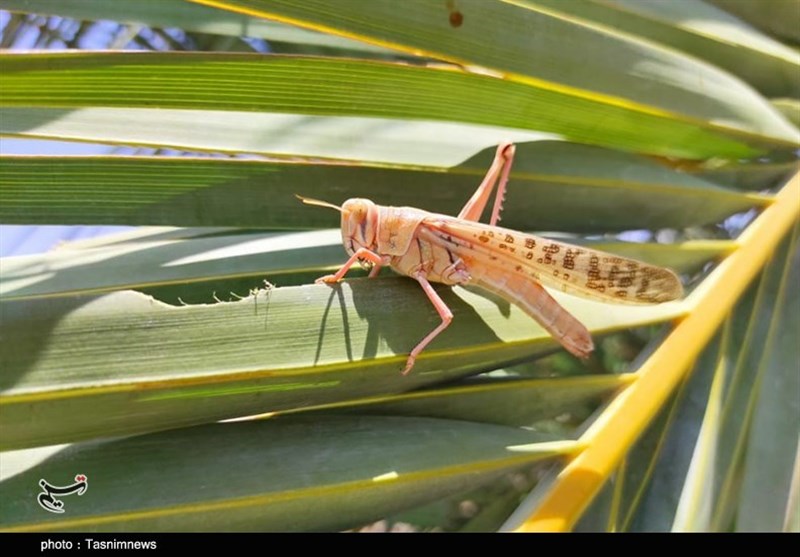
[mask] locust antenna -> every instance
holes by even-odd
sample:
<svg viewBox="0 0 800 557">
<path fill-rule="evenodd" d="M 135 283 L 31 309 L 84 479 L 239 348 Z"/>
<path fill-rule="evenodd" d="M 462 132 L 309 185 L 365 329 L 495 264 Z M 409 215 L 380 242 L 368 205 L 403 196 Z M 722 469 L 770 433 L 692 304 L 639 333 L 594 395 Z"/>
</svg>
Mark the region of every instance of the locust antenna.
<svg viewBox="0 0 800 557">
<path fill-rule="evenodd" d="M 341 212 L 342 210 L 339 206 L 323 201 L 311 198 L 304 197 L 297 194 L 295 195 L 298 199 L 305 204 L 331 208 Z"/>
</svg>

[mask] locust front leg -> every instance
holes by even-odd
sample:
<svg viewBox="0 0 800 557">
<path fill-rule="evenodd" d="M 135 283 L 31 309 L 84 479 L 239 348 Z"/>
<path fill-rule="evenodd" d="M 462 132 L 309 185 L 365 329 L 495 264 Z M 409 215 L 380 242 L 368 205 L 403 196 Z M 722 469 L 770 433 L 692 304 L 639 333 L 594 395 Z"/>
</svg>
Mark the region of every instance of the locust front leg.
<svg viewBox="0 0 800 557">
<path fill-rule="evenodd" d="M 441 324 L 434 329 L 417 344 L 408 356 L 407 362 L 402 374 L 407 375 L 414 366 L 416 358 L 436 336 L 449 326 L 453 318 L 453 314 L 428 281 L 424 272 L 419 271 L 411 275 L 418 281 L 437 311 L 442 320 Z"/>
<path fill-rule="evenodd" d="M 497 149 L 494 160 L 482 182 L 472 196 L 459 213 L 458 218 L 478 222 L 496 184 L 498 184 L 497 192 L 490 222 L 490 226 L 495 226 L 499 219 L 509 175 L 515 151 L 515 146 L 508 142 L 500 144 Z"/>
<path fill-rule="evenodd" d="M 373 278 L 376 274 L 375 269 L 379 270 L 380 266 L 389 264 L 388 258 L 380 255 L 366 248 L 359 248 L 335 274 L 330 274 L 316 279 L 315 283 L 319 284 L 324 283 L 329 284 L 337 282 L 341 280 L 353 265 L 361 259 L 370 261 L 374 266 L 368 278 Z"/>
</svg>

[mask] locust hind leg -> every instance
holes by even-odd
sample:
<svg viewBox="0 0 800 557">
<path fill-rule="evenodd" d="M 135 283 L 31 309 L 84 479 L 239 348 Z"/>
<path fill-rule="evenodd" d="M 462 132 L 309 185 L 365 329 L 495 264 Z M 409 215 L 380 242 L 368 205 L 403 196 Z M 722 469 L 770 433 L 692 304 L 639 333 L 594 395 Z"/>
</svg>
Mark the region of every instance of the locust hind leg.
<svg viewBox="0 0 800 557">
<path fill-rule="evenodd" d="M 472 196 L 459 213 L 458 218 L 477 222 L 480 218 L 494 188 L 495 184 L 498 184 L 497 192 L 490 222 L 490 226 L 495 226 L 500 219 L 500 214 L 510 171 L 516 147 L 511 143 L 505 141 L 498 146 L 493 162 L 482 182 Z"/>
<path fill-rule="evenodd" d="M 516 274 L 506 274 L 501 271 L 491 269 L 475 277 L 472 284 L 495 293 L 524 311 L 541 325 L 557 341 L 572 354 L 582 359 L 587 358 L 595 348 L 589 331 L 581 322 L 558 303 L 538 282 Z"/>
<path fill-rule="evenodd" d="M 443 321 L 420 341 L 409 354 L 406 365 L 401 374 L 407 375 L 414 366 L 416 358 L 436 336 L 449 326 L 453 318 L 453 314 L 428 281 L 424 272 L 420 271 L 411 276 L 418 281 Z"/>
</svg>

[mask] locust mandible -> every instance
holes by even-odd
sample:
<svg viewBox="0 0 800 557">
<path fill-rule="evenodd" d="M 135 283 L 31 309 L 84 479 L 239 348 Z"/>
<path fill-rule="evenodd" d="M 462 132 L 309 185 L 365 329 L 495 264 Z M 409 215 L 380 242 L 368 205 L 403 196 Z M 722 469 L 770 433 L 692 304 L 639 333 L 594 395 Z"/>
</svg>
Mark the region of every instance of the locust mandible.
<svg viewBox="0 0 800 557">
<path fill-rule="evenodd" d="M 594 348 L 590 333 L 580 321 L 568 312 L 543 288 L 543 284 L 578 296 L 617 303 L 649 304 L 660 303 L 680 298 L 684 292 L 679 278 L 670 270 L 580 246 L 576 246 L 495 226 L 499 220 L 515 148 L 512 143 L 501 143 L 498 148 L 493 162 L 481 184 L 456 217 L 432 213 L 417 208 L 380 206 L 367 199 L 351 198 L 340 207 L 326 202 L 297 196 L 306 204 L 328 207 L 340 211 L 343 244 L 350 257 L 337 273 L 318 278 L 316 283 L 334 283 L 340 281 L 355 262 L 371 265 L 370 278 L 375 277 L 382 266 L 389 266 L 397 272 L 416 279 L 441 317 L 441 323 L 424 337 L 410 352 L 403 374 L 409 373 L 424 348 L 452 322 L 453 314 L 431 285 L 436 282 L 452 285 L 473 285 L 490 291 L 519 307 L 534 319 L 571 353 L 580 358 L 587 358 Z M 497 190 L 489 225 L 478 222 L 496 184 Z"/>
</svg>

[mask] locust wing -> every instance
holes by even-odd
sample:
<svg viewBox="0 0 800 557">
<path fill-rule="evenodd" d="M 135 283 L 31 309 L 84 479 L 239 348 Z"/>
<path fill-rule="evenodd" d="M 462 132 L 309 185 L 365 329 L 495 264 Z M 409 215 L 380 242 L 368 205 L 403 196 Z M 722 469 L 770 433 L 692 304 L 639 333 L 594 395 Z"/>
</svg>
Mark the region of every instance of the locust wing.
<svg viewBox="0 0 800 557">
<path fill-rule="evenodd" d="M 545 285 L 582 297 L 618 303 L 641 304 L 660 303 L 682 298 L 683 288 L 677 275 L 670 270 L 581 246 L 577 246 L 507 229 L 441 215 L 433 215 L 422 221 L 420 231 L 425 239 L 442 247 L 461 258 L 471 273 L 484 266 L 518 277 L 523 276 Z"/>
</svg>

